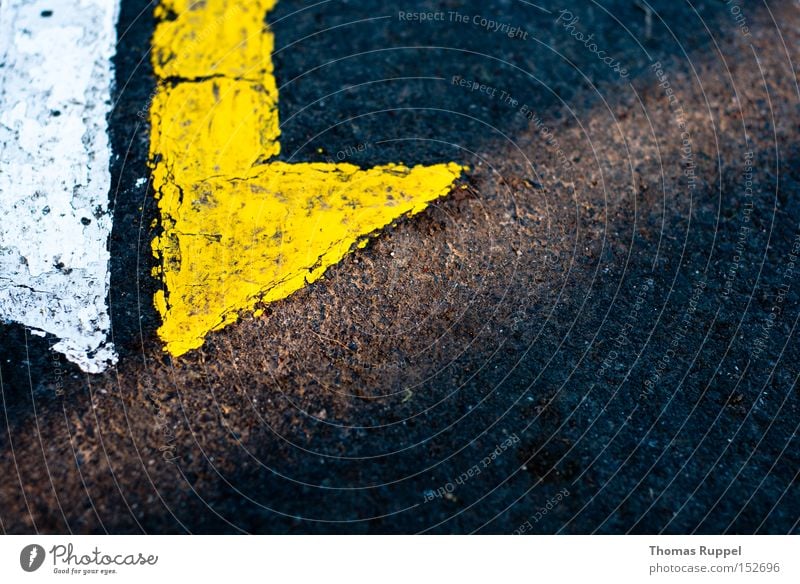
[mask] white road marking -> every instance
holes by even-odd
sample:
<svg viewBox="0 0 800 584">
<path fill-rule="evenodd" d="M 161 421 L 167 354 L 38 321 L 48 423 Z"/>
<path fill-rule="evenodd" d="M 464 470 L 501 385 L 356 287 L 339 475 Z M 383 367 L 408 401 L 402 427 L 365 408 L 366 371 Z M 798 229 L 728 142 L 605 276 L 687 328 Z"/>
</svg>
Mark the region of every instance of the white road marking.
<svg viewBox="0 0 800 584">
<path fill-rule="evenodd" d="M 108 337 L 110 321 L 107 303 L 110 276 L 108 242 L 112 221 L 108 206 L 110 186 L 110 150 L 106 124 L 110 105 L 119 0 L 0 0 L 0 319 L 20 323 L 41 335 L 48 332 L 60 340 L 52 347 L 89 373 L 101 372 L 118 358 Z"/>
</svg>

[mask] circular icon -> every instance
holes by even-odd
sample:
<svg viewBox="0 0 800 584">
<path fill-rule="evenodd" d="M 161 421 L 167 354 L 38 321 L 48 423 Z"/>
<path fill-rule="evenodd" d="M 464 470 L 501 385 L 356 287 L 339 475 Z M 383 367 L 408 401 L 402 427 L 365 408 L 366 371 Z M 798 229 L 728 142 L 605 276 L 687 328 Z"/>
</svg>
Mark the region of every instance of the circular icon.
<svg viewBox="0 0 800 584">
<path fill-rule="evenodd" d="M 23 570 L 27 572 L 33 572 L 41 567 L 45 559 L 45 549 L 41 546 L 36 544 L 32 544 L 24 547 L 20 554 L 20 564 Z"/>
</svg>

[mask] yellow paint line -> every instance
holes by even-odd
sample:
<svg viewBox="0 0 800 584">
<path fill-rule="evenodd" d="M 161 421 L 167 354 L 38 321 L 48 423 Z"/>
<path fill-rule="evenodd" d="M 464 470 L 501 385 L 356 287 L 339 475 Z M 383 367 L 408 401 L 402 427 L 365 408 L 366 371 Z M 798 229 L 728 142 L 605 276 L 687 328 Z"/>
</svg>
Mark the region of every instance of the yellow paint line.
<svg viewBox="0 0 800 584">
<path fill-rule="evenodd" d="M 364 170 L 349 164 L 268 162 L 280 151 L 276 85 L 271 58 L 275 37 L 264 23 L 267 12 L 273 8 L 276 0 L 251 0 L 247 3 L 232 3 L 227 0 L 162 0 L 155 16 L 159 19 L 153 39 L 153 64 L 160 82 L 151 109 L 152 129 L 150 155 L 163 232 L 153 242 L 153 251 L 162 261 L 157 274 L 164 284 L 154 300 L 163 322 L 158 331 L 167 351 L 176 357 L 201 346 L 207 334 L 236 321 L 241 313 L 252 311 L 257 303 L 282 299 L 315 280 L 368 237 L 400 217 L 420 212 L 432 201 L 447 194 L 465 167 L 452 163 L 410 167 L 397 163 Z"/>
</svg>

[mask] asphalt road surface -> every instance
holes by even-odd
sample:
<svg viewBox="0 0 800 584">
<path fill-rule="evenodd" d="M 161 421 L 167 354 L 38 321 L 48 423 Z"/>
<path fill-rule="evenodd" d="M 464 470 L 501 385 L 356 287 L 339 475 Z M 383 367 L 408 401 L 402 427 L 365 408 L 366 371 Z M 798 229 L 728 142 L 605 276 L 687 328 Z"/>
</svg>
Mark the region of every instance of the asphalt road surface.
<svg viewBox="0 0 800 584">
<path fill-rule="evenodd" d="M 450 195 L 398 223 L 327 271 L 324 278 L 208 337 L 203 347 L 174 359 L 164 352 L 152 297 L 158 287 L 151 244 L 162 228 L 149 175 L 150 109 L 157 84 L 150 58 L 154 4 L 138 0 L 122 0 L 110 118 L 112 231 L 109 312 L 118 362 L 103 374 L 86 374 L 51 348 L 55 337 L 40 338 L 18 324 L 1 326 L 0 527 L 5 533 L 798 533 L 800 522 L 800 413 L 798 319 L 800 308 L 800 96 L 797 75 L 800 11 L 798 2 L 643 2 L 410 1 L 397 5 L 371 1 L 280 2 L 271 13 L 283 161 L 429 164 L 452 160 L 469 167 Z"/>
</svg>

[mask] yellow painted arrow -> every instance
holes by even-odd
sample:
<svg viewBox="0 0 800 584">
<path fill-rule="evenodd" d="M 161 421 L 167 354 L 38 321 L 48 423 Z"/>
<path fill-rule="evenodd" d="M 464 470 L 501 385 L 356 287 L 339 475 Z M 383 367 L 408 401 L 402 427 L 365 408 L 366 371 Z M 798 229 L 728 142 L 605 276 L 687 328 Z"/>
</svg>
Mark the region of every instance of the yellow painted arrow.
<svg viewBox="0 0 800 584">
<path fill-rule="evenodd" d="M 366 243 L 366 238 L 401 216 L 418 213 L 432 201 L 447 194 L 464 168 L 454 163 L 409 167 L 395 163 L 364 170 L 349 164 L 268 162 L 280 152 L 277 86 L 271 57 L 275 40 L 264 19 L 277 0 L 234 2 L 227 0 L 162 0 L 156 11 L 157 24 L 153 40 L 153 64 L 158 83 L 151 109 L 151 170 L 161 218 L 162 233 L 153 241 L 153 250 L 162 263 L 156 274 L 164 284 L 154 299 L 163 322 L 158 331 L 167 351 L 176 357 L 201 346 L 206 335 L 237 320 L 241 313 L 253 310 L 258 302 L 281 300 L 319 277 L 355 247 Z"/>
</svg>

